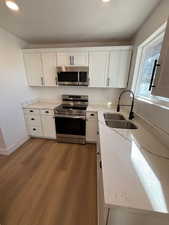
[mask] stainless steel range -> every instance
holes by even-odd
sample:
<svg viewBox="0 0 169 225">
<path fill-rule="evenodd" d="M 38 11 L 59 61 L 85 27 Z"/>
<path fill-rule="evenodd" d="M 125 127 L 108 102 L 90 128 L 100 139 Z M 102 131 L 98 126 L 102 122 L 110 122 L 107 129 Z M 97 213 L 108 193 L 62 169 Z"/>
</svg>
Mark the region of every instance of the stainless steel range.
<svg viewBox="0 0 169 225">
<path fill-rule="evenodd" d="M 57 141 L 59 142 L 74 143 L 78 143 L 85 144 L 86 142 L 86 111 L 88 104 L 88 96 L 84 95 L 62 95 L 62 104 L 55 108 L 55 117 L 56 131 Z"/>
</svg>

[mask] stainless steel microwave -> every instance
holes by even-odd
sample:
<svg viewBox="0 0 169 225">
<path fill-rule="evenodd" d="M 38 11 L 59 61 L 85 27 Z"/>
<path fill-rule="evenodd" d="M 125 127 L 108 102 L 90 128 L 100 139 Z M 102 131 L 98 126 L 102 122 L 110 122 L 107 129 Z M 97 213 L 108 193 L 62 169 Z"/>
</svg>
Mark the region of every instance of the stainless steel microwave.
<svg viewBox="0 0 169 225">
<path fill-rule="evenodd" d="M 88 86 L 89 84 L 89 67 L 85 67 L 69 66 L 71 67 L 65 66 L 61 66 L 63 67 L 57 67 L 57 81 L 59 86 Z"/>
</svg>

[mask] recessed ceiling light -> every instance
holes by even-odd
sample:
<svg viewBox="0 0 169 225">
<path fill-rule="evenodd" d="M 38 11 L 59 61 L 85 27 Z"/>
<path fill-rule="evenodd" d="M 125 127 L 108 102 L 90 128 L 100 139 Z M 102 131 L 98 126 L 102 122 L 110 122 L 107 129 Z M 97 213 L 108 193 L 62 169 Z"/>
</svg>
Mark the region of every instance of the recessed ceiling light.
<svg viewBox="0 0 169 225">
<path fill-rule="evenodd" d="M 102 2 L 107 3 L 111 1 L 112 0 L 102 0 Z"/>
<path fill-rule="evenodd" d="M 17 11 L 19 10 L 19 6 L 17 5 L 15 1 L 11 0 L 6 0 L 5 2 L 6 6 L 12 10 Z"/>
</svg>

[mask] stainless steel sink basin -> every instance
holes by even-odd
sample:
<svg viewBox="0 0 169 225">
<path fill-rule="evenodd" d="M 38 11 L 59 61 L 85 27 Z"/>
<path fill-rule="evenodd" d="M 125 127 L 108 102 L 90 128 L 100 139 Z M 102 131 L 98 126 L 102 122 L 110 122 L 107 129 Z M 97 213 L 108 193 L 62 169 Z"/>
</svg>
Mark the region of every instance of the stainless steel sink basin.
<svg viewBox="0 0 169 225">
<path fill-rule="evenodd" d="M 128 121 L 124 121 L 123 119 L 123 121 L 117 120 L 105 120 L 105 122 L 108 127 L 122 129 L 138 129 L 136 125 Z"/>
<path fill-rule="evenodd" d="M 124 116 L 120 114 L 116 113 L 105 113 L 104 115 L 104 119 L 107 120 L 125 120 Z"/>
</svg>

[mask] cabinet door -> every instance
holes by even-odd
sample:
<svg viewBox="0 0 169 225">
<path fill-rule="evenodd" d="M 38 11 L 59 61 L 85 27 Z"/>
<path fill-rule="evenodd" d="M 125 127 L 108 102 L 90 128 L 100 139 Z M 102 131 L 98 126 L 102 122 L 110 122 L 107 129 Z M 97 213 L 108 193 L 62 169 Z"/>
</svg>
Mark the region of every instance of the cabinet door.
<svg viewBox="0 0 169 225">
<path fill-rule="evenodd" d="M 127 49 L 123 50 L 115 50 L 111 51 L 110 56 L 109 73 L 108 77 L 109 77 L 108 85 L 109 87 L 118 88 L 126 88 L 127 86 L 129 71 L 131 56 L 131 50 Z"/>
<path fill-rule="evenodd" d="M 57 66 L 69 66 L 70 64 L 70 56 L 64 52 L 59 52 L 57 55 Z"/>
<path fill-rule="evenodd" d="M 152 90 L 152 94 L 158 96 L 166 97 L 169 98 L 169 64 L 168 66 L 169 58 L 169 21 L 167 25 L 167 26 L 163 43 L 162 47 L 158 64 L 160 66 L 157 66 L 156 70 L 156 74 L 155 79 Z"/>
<path fill-rule="evenodd" d="M 47 138 L 56 139 L 56 135 L 55 122 L 55 118 L 54 120 L 53 116 L 47 116 L 43 115 L 41 116 L 42 126 L 43 132 L 43 136 Z"/>
<path fill-rule="evenodd" d="M 92 87 L 106 87 L 108 71 L 109 53 L 110 52 L 100 52 L 96 51 L 98 52 L 90 52 L 89 55 L 89 72 L 90 82 L 89 86 Z"/>
<path fill-rule="evenodd" d="M 67 66 L 88 66 L 88 53 L 82 52 L 61 52 L 59 53 L 58 54 L 58 66 L 64 66 L 62 65 Z"/>
<path fill-rule="evenodd" d="M 104 197 L 103 180 L 102 169 L 100 167 L 101 158 L 100 155 L 97 155 L 97 202 L 98 218 L 98 225 L 106 225 L 106 223 L 108 215 L 108 208 L 106 207 L 104 207 Z"/>
<path fill-rule="evenodd" d="M 86 128 L 86 141 L 89 142 L 96 143 L 97 141 L 97 128 L 98 130 L 97 121 L 98 123 L 97 118 L 97 113 L 96 113 L 90 112 L 92 113 L 87 113 Z"/>
<path fill-rule="evenodd" d="M 45 86 L 56 86 L 56 62 L 57 58 L 56 57 L 56 53 L 43 53 L 42 56 L 43 67 L 44 81 Z"/>
<path fill-rule="evenodd" d="M 76 52 L 78 53 L 73 53 L 73 55 L 74 65 L 79 66 L 88 66 L 88 53 L 82 53 L 84 52 L 80 53 L 82 52 Z"/>
<path fill-rule="evenodd" d="M 42 86 L 43 84 L 43 76 L 42 63 L 41 54 L 35 53 L 25 53 L 24 55 L 24 59 L 25 67 L 27 78 L 28 84 L 31 86 Z"/>
</svg>

